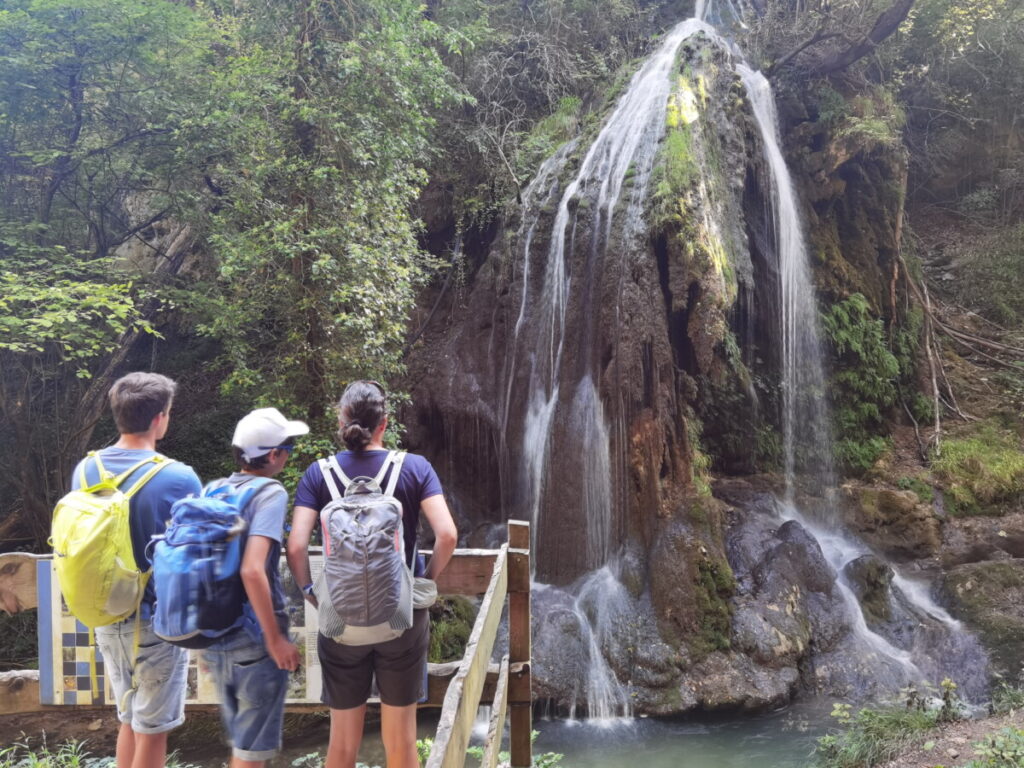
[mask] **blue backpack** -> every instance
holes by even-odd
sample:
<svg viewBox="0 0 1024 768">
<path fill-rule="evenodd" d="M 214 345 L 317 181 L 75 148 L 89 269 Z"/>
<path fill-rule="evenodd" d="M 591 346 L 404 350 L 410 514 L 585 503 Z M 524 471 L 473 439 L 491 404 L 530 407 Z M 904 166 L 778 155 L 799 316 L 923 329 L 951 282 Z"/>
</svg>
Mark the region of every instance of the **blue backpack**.
<svg viewBox="0 0 1024 768">
<path fill-rule="evenodd" d="M 164 535 L 153 537 L 153 582 L 157 593 L 152 626 L 156 635 L 167 642 L 181 647 L 199 649 L 208 647 L 220 638 L 241 626 L 246 595 L 240 572 L 248 525 L 242 512 L 255 494 L 274 479 L 257 477 L 243 491 L 227 484 L 215 488 L 207 487 L 201 496 L 181 499 L 172 506 L 170 521 Z"/>
</svg>

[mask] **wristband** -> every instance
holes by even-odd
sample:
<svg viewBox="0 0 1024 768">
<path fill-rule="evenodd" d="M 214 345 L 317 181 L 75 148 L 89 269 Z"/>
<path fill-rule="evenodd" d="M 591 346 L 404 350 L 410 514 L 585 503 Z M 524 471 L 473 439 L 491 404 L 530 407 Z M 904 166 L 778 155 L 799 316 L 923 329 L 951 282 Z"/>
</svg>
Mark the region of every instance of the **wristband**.
<svg viewBox="0 0 1024 768">
<path fill-rule="evenodd" d="M 303 587 L 302 586 L 302 591 L 305 595 L 310 596 L 313 594 L 314 586 L 311 582 Z"/>
</svg>

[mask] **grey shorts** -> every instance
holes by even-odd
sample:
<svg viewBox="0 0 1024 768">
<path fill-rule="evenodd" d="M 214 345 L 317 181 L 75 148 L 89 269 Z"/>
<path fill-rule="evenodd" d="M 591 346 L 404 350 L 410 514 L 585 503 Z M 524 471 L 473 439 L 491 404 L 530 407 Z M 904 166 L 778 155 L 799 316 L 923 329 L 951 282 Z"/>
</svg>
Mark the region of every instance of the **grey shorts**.
<svg viewBox="0 0 1024 768">
<path fill-rule="evenodd" d="M 96 641 L 103 660 L 105 673 L 110 681 L 120 722 L 130 725 L 134 732 L 142 734 L 157 734 L 171 730 L 184 723 L 184 708 L 188 655 L 187 650 L 164 642 L 154 634 L 150 620 L 141 621 L 137 658 L 134 654 L 136 620 L 132 618 L 112 625 L 96 628 L 95 633 Z M 133 689 L 133 676 L 137 688 Z"/>
<path fill-rule="evenodd" d="M 318 638 L 318 653 L 323 675 L 323 702 L 333 709 L 349 709 L 362 706 L 370 696 L 373 677 L 376 676 L 381 702 L 390 706 L 407 706 L 417 703 L 422 696 L 429 645 L 429 610 L 414 610 L 414 625 L 396 639 L 372 645 L 343 645 L 321 634 Z"/>
</svg>

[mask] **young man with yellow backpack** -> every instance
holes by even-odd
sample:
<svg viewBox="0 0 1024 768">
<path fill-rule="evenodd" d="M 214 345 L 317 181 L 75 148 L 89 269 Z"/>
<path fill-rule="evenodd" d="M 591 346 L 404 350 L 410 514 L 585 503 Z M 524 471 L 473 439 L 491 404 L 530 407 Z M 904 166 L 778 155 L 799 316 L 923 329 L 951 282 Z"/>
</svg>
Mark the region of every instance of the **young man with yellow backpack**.
<svg viewBox="0 0 1024 768">
<path fill-rule="evenodd" d="M 168 732 L 184 722 L 187 651 L 160 640 L 153 632 L 151 619 L 156 596 L 148 578 L 151 566 L 146 551 L 152 537 L 164 532 L 173 502 L 202 490 L 199 479 L 192 468 L 156 452 L 156 443 L 166 435 L 176 383 L 160 374 L 135 372 L 116 380 L 109 393 L 109 402 L 120 437 L 114 445 L 89 454 L 77 465 L 72 478 L 72 491 L 59 501 L 54 513 L 52 536 L 55 568 L 65 601 L 73 614 L 94 632 L 103 659 L 104 671 L 111 684 L 121 725 L 116 743 L 117 768 L 161 768 L 165 764 Z"/>
</svg>

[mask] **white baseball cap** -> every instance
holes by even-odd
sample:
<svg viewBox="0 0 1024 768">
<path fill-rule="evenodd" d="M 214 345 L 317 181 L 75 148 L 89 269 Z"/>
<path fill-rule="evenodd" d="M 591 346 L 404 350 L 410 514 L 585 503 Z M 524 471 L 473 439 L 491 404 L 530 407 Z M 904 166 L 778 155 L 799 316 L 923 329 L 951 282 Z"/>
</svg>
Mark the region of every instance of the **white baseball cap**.
<svg viewBox="0 0 1024 768">
<path fill-rule="evenodd" d="M 275 408 L 261 408 L 251 412 L 240 420 L 236 427 L 232 441 L 233 446 L 241 449 L 243 459 L 247 462 L 264 455 L 282 444 L 289 438 L 307 434 L 310 428 L 303 421 L 289 421 Z"/>
</svg>

